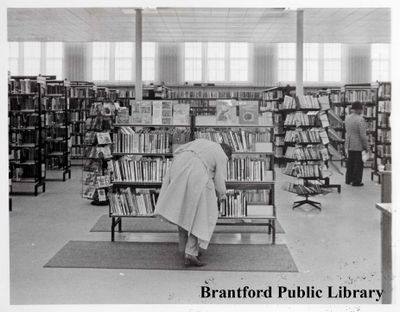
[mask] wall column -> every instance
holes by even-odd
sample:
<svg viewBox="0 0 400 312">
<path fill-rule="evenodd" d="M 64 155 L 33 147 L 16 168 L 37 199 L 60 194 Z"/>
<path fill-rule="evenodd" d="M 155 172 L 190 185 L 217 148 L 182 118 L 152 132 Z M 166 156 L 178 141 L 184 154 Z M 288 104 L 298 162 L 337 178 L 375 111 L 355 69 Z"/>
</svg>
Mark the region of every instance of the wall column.
<svg viewBox="0 0 400 312">
<path fill-rule="evenodd" d="M 302 10 L 297 10 L 296 24 L 296 95 L 304 95 L 303 80 L 303 50 L 304 28 L 304 11 Z"/>
<path fill-rule="evenodd" d="M 143 99 L 142 92 L 142 9 L 135 9 L 136 13 L 135 20 L 135 72 L 135 99 L 137 100 L 141 100 Z"/>
</svg>

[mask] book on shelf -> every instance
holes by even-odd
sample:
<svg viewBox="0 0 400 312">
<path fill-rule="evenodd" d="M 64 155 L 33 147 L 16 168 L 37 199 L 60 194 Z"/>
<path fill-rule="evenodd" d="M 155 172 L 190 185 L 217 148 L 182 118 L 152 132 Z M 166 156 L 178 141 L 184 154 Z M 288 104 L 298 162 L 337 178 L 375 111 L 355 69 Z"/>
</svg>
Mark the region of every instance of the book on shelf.
<svg viewBox="0 0 400 312">
<path fill-rule="evenodd" d="M 150 190 L 136 190 L 129 188 L 120 188 L 118 192 L 108 194 L 110 205 L 110 211 L 111 215 L 126 216 L 152 216 L 154 212 L 156 201 L 156 193 Z"/>
<path fill-rule="evenodd" d="M 327 128 L 327 130 L 328 136 L 330 140 L 338 142 L 342 142 L 344 141 L 340 135 L 333 129 L 331 128 Z"/>
<path fill-rule="evenodd" d="M 321 159 L 320 150 L 321 148 L 317 146 L 299 147 L 288 146 L 286 150 L 285 157 L 289 159 L 295 159 L 300 161 L 303 160 L 317 160 Z"/>
<path fill-rule="evenodd" d="M 248 125 L 258 125 L 259 123 L 259 105 L 258 101 L 240 101 L 238 102 L 239 108 L 239 124 Z"/>
<path fill-rule="evenodd" d="M 238 123 L 237 112 L 237 105 L 236 101 L 232 100 L 217 100 L 216 109 L 216 121 L 218 125 L 234 125 Z"/>
<path fill-rule="evenodd" d="M 294 162 L 291 162 L 287 163 L 285 168 L 283 171 L 284 174 L 295 177 L 302 178 L 310 178 L 314 177 L 317 178 L 321 177 L 320 165 L 318 164 L 309 165 L 301 164 Z"/>
<path fill-rule="evenodd" d="M 106 146 L 91 146 L 86 148 L 85 153 L 85 154 L 87 158 L 96 159 L 109 159 L 112 157 L 111 150 L 109 145 L 104 145 Z"/>
<path fill-rule="evenodd" d="M 143 158 L 139 160 L 134 160 L 136 159 L 129 157 L 125 156 L 118 160 L 112 160 L 112 168 L 114 183 L 115 181 L 134 182 L 161 182 L 171 164 L 171 159 L 151 158 Z"/>
<path fill-rule="evenodd" d="M 126 124 L 130 122 L 129 109 L 126 107 L 120 107 L 117 112 L 116 121 L 117 124 Z"/>
<path fill-rule="evenodd" d="M 343 126 L 344 124 L 344 120 L 343 122 L 342 118 L 333 111 L 331 110 L 329 110 L 327 111 L 328 121 L 333 124 Z"/>
<path fill-rule="evenodd" d="M 322 143 L 323 144 L 325 145 L 329 143 L 330 142 L 326 129 L 321 129 L 319 132 L 319 136 Z"/>
<path fill-rule="evenodd" d="M 294 97 L 289 96 L 285 95 L 284 100 L 282 105 L 282 109 L 287 110 L 292 110 L 296 109 L 296 101 Z"/>
<path fill-rule="evenodd" d="M 302 184 L 298 182 L 299 183 L 297 183 L 288 182 L 284 184 L 283 189 L 289 192 L 295 193 L 295 194 L 304 196 L 306 195 L 311 196 L 326 193 L 327 191 L 323 189 L 319 183 L 315 182 L 308 182 L 307 185 Z"/>
<path fill-rule="evenodd" d="M 279 100 L 283 99 L 283 91 L 281 90 L 269 90 L 263 93 L 263 100 Z"/>
<path fill-rule="evenodd" d="M 346 90 L 345 93 L 345 101 L 351 103 L 358 101 L 364 103 L 370 102 L 374 102 L 376 99 L 376 94 L 375 90 L 371 89 L 363 89 L 361 90 Z"/>
<path fill-rule="evenodd" d="M 381 98 L 387 98 L 391 97 L 391 83 L 387 82 L 389 83 L 380 83 L 379 85 L 378 92 L 378 96 Z"/>
<path fill-rule="evenodd" d="M 152 124 L 157 125 L 161 125 L 162 123 L 163 118 L 162 115 L 162 101 L 153 101 L 152 104 Z"/>
<path fill-rule="evenodd" d="M 162 120 L 161 124 L 166 125 L 171 125 L 173 122 L 173 102 L 171 101 L 162 101 Z"/>
<path fill-rule="evenodd" d="M 176 125 L 190 125 L 190 104 L 184 103 L 174 103 L 173 106 L 173 124 Z"/>
<path fill-rule="evenodd" d="M 286 126 L 315 126 L 317 123 L 317 117 L 318 111 L 311 111 L 306 113 L 298 111 L 297 111 L 287 115 L 284 124 Z"/>
<path fill-rule="evenodd" d="M 326 128 L 330 126 L 330 125 L 327 113 L 323 112 L 320 112 L 319 117 L 320 123 L 321 121 L 321 126 L 324 128 Z"/>
<path fill-rule="evenodd" d="M 382 101 L 382 100 L 378 102 L 378 113 L 390 113 L 391 111 L 391 102 L 390 100 L 386 100 Z"/>
<path fill-rule="evenodd" d="M 234 190 L 228 190 L 226 195 L 226 199 L 220 202 L 219 209 L 219 217 L 238 217 L 257 216 L 261 217 L 263 216 L 268 217 L 273 216 L 273 206 L 269 204 L 270 190 L 264 190 L 257 192 L 260 194 L 256 194 L 254 191 Z M 267 200 L 262 200 L 257 204 L 251 199 L 255 197 L 263 197 Z"/>
<path fill-rule="evenodd" d="M 318 101 L 318 98 L 308 95 L 300 95 L 302 96 L 297 96 L 298 101 L 300 110 L 301 109 L 319 109 L 320 107 L 320 105 Z"/>
<path fill-rule="evenodd" d="M 97 132 L 96 135 L 97 140 L 97 144 L 101 145 L 112 144 L 111 137 L 109 132 Z"/>
<path fill-rule="evenodd" d="M 317 98 L 318 101 L 320 105 L 321 109 L 321 110 L 326 111 L 326 110 L 330 110 L 331 107 L 330 106 L 329 96 L 325 95 L 323 96 L 321 96 Z"/>
<path fill-rule="evenodd" d="M 219 143 L 223 143 L 227 144 L 231 146 L 235 152 L 259 152 L 258 148 L 264 147 L 268 149 L 263 152 L 272 152 L 272 136 L 271 129 L 259 129 L 252 131 L 244 130 L 240 129 L 220 131 L 205 129 L 200 129 L 195 131 L 195 138 L 198 139 L 200 138 L 205 139 Z M 271 143 L 267 145 L 257 145 L 257 143 Z"/>
<path fill-rule="evenodd" d="M 113 132 L 114 152 L 123 153 L 171 153 L 172 137 L 172 130 L 165 131 L 159 130 L 151 130 L 147 128 L 136 131 L 129 127 L 121 127 L 118 132 L 114 133 Z"/>
<path fill-rule="evenodd" d="M 140 120 L 139 124 L 152 124 L 152 102 L 150 101 L 140 101 L 139 106 L 139 116 Z"/>
<path fill-rule="evenodd" d="M 289 143 L 293 142 L 300 143 L 316 143 L 320 142 L 320 137 L 319 135 L 320 131 L 319 129 L 315 129 L 313 128 L 308 131 L 288 130 L 285 134 L 285 142 Z"/>
<path fill-rule="evenodd" d="M 245 157 L 235 157 L 227 162 L 227 181 L 266 181 L 271 182 L 273 179 L 273 172 L 271 168 L 271 161 L 270 157 L 257 158 Z"/>
</svg>

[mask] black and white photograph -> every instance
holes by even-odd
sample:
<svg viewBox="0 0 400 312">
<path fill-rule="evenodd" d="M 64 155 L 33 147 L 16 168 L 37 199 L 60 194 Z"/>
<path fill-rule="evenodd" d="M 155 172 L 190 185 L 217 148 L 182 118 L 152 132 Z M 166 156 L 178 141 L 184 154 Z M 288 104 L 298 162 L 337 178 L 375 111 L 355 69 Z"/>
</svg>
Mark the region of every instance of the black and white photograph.
<svg viewBox="0 0 400 312">
<path fill-rule="evenodd" d="M 397 210 L 392 207 L 392 190 L 400 189 L 395 177 L 397 152 L 392 147 L 400 112 L 395 103 L 398 96 L 400 15 L 394 1 L 328 1 L 329 5 L 308 1 L 90 1 L 14 1 L 1 4 L 1 124 L 3 195 L 2 227 L 2 311 L 118 311 L 126 307 L 130 311 L 210 311 L 254 308 L 291 311 L 395 311 L 399 302 Z M 400 196 L 393 190 L 393 202 Z"/>
</svg>

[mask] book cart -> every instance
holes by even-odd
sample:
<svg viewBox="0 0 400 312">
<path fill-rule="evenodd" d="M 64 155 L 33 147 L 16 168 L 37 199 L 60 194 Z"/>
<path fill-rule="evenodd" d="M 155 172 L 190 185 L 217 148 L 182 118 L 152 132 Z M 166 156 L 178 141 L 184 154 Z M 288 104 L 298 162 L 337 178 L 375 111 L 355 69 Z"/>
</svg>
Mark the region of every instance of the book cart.
<svg viewBox="0 0 400 312">
<path fill-rule="evenodd" d="M 60 180 L 65 181 L 67 176 L 71 179 L 70 138 L 70 123 L 69 106 L 70 82 L 66 80 L 46 80 L 45 109 L 46 116 L 45 121 L 46 160 L 46 164 L 47 180 Z M 57 177 L 55 176 L 61 172 L 61 177 Z M 54 175 L 48 176 L 50 172 L 55 174 Z"/>
<path fill-rule="evenodd" d="M 145 177 L 131 179 L 121 178 L 120 174 L 116 173 L 119 169 L 114 168 L 112 185 L 112 190 L 108 197 L 116 196 L 110 202 L 118 201 L 120 195 L 124 192 L 130 192 L 135 200 L 150 203 L 151 208 L 138 215 L 126 214 L 121 212 L 115 213 L 110 203 L 111 233 L 111 241 L 115 241 L 115 232 L 117 227 L 118 232 L 122 232 L 122 219 L 126 217 L 152 217 L 158 191 L 162 184 L 162 176 L 171 161 L 172 153 L 172 144 L 185 142 L 195 138 L 200 137 L 199 133 L 210 130 L 219 133 L 232 129 L 244 131 L 253 131 L 258 128 L 267 133 L 269 138 L 268 145 L 268 151 L 263 150 L 263 143 L 260 150 L 252 148 L 245 150 L 238 150 L 238 146 L 234 147 L 233 159 L 228 167 L 228 173 L 226 184 L 228 200 L 219 206 L 219 216 L 217 224 L 237 226 L 246 225 L 252 225 L 265 226 L 267 233 L 271 235 L 272 244 L 275 244 L 275 231 L 276 209 L 274 204 L 275 190 L 275 182 L 272 119 L 270 126 L 258 125 L 247 125 L 233 124 L 227 125 L 213 124 L 201 124 L 198 117 L 205 113 L 207 118 L 214 108 L 192 108 L 190 122 L 175 125 L 145 124 L 115 124 L 116 133 L 113 139 L 114 147 L 113 158 L 118 161 L 121 157 L 132 156 L 143 157 L 141 162 L 157 162 L 163 164 L 158 175 L 149 179 Z M 164 138 L 165 145 L 160 149 L 146 151 L 129 151 L 121 152 L 121 141 L 118 137 L 118 131 L 127 127 L 132 128 L 164 130 L 164 134 L 176 128 L 186 129 L 184 137 L 180 136 L 178 140 L 174 139 L 176 134 Z M 234 171 L 229 170 L 236 166 L 233 164 L 235 157 L 249 160 L 253 158 L 256 162 L 262 163 L 267 157 L 269 161 L 268 171 L 265 166 L 259 167 L 259 175 L 247 180 L 244 176 L 237 180 Z M 261 196 L 264 201 L 260 201 L 260 196 L 253 196 L 247 200 L 243 195 L 250 190 L 257 192 L 269 191 L 267 198 Z M 137 168 L 141 160 L 133 158 L 129 160 L 132 167 Z M 236 165 L 246 162 L 237 161 Z M 257 102 L 257 110 L 259 110 L 259 102 Z M 126 165 L 119 165 L 125 169 Z M 227 144 L 232 143 L 223 140 Z M 142 189 L 145 193 L 141 194 Z"/>
<path fill-rule="evenodd" d="M 70 112 L 71 132 L 71 165 L 83 165 L 85 147 L 84 142 L 86 129 L 85 125 L 88 114 L 89 116 L 91 102 L 94 98 L 94 84 L 86 81 L 71 81 L 70 107 L 69 112 Z"/>
<path fill-rule="evenodd" d="M 33 187 L 33 194 L 37 197 L 40 186 L 45 193 L 45 155 L 44 126 L 44 116 L 43 99 L 45 91 L 46 78 L 54 78 L 49 76 L 11 76 L 9 83 L 9 141 L 10 157 L 9 161 L 10 169 L 10 194 L 32 194 L 25 191 L 29 187 Z M 18 190 L 15 190 L 15 185 Z"/>
<path fill-rule="evenodd" d="M 371 176 L 371 180 L 374 180 L 375 175 L 378 179 L 378 183 L 381 183 L 381 178 L 380 171 L 380 166 L 384 166 L 383 170 L 391 170 L 391 127 L 390 123 L 391 107 L 391 82 L 378 82 L 378 90 L 376 110 L 375 114 L 376 118 L 375 136 L 374 155 Z"/>
</svg>

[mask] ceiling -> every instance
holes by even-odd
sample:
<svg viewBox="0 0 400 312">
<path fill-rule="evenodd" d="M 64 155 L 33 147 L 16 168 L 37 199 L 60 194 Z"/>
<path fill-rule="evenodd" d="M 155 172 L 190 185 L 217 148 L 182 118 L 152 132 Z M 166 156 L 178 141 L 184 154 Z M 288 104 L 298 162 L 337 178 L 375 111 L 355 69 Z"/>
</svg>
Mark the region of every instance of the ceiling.
<svg viewBox="0 0 400 312">
<path fill-rule="evenodd" d="M 197 41 L 234 41 L 257 42 L 295 42 L 296 36 L 296 12 L 284 9 L 236 8 L 232 9 L 216 8 L 158 8 L 143 11 L 143 41 L 168 42 Z M 8 41 L 67 41 L 71 42 L 86 41 L 134 41 L 135 27 L 135 14 L 126 14 L 127 9 L 114 8 L 8 8 Z M 311 8 L 304 10 L 304 42 L 370 43 L 390 43 L 390 9 L 376 8 Z"/>
</svg>

